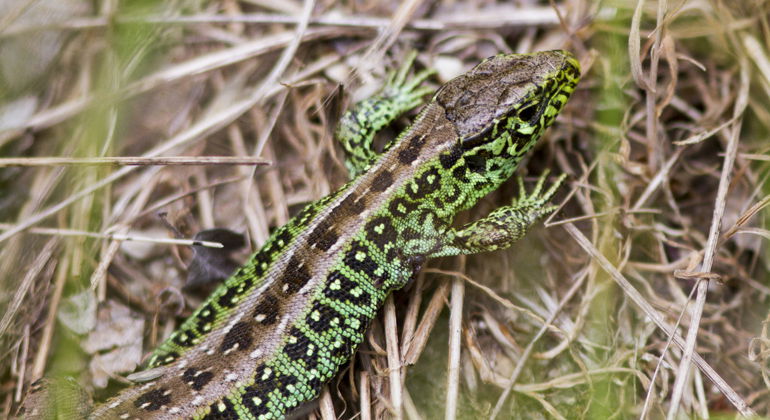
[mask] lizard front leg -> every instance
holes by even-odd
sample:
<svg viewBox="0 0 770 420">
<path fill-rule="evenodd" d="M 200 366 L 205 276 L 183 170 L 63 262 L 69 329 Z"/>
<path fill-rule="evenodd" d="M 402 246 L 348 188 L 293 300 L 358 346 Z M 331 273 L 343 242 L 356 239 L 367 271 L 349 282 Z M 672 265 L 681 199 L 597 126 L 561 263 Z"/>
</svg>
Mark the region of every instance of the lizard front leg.
<svg viewBox="0 0 770 420">
<path fill-rule="evenodd" d="M 346 153 L 346 165 L 352 178 L 365 171 L 368 166 L 378 154 L 373 147 L 373 141 L 377 132 L 391 123 L 402 114 L 423 104 L 425 95 L 433 92 L 432 88 L 420 85 L 436 71 L 434 70 L 424 70 L 419 72 L 409 80 L 407 76 L 416 56 L 416 52 L 412 52 L 398 71 L 391 72 L 382 92 L 378 95 L 358 103 L 341 118 L 335 133 L 335 137 L 341 144 Z"/>
<path fill-rule="evenodd" d="M 470 254 L 507 248 L 514 242 L 523 237 L 531 226 L 537 221 L 555 210 L 556 206 L 547 204 L 553 196 L 566 177 L 564 173 L 546 191 L 542 192 L 548 170 L 539 179 L 533 191 L 529 195 L 525 190 L 522 179 L 518 178 L 520 196 L 510 205 L 499 208 L 480 220 L 469 223 L 458 229 L 451 229 L 446 232 L 443 239 L 438 241 L 439 245 L 427 255 L 428 258 L 466 254 Z"/>
</svg>

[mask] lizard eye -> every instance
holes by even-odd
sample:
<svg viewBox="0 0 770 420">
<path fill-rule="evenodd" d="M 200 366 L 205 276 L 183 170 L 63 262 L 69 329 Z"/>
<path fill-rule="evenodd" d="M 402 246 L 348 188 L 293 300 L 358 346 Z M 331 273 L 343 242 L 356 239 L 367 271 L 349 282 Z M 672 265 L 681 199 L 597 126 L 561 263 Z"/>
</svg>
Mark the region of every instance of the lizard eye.
<svg viewBox="0 0 770 420">
<path fill-rule="evenodd" d="M 517 113 L 519 119 L 524 122 L 530 122 L 538 113 L 538 109 L 540 108 L 538 103 L 534 103 L 528 105 L 522 109 Z"/>
<path fill-rule="evenodd" d="M 524 108 L 518 111 L 517 115 L 520 120 L 525 123 L 532 125 L 537 125 L 547 106 L 547 101 L 538 101 L 528 105 Z"/>
</svg>

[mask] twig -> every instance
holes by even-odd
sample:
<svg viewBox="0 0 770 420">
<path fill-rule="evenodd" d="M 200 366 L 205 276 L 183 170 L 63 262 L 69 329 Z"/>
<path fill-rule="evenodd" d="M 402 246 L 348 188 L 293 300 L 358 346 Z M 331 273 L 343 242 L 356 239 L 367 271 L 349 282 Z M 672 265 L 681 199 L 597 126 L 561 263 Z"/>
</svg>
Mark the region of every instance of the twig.
<svg viewBox="0 0 770 420">
<path fill-rule="evenodd" d="M 222 244 L 218 242 L 187 239 L 165 238 L 140 236 L 140 235 L 109 233 L 100 233 L 69 229 L 49 228 L 30 228 L 29 233 L 54 236 L 64 236 L 87 237 L 101 239 L 155 243 L 206 247 L 213 248 L 223 248 Z M 0 230 L 12 229 L 15 226 L 5 223 L 0 223 Z"/>
<path fill-rule="evenodd" d="M 447 387 L 445 402 L 445 420 L 454 420 L 456 416 L 460 377 L 460 364 L 462 337 L 462 330 L 463 308 L 465 292 L 465 285 L 462 279 L 456 276 L 452 279 L 450 309 L 449 330 L 449 351 L 448 364 Z M 465 263 L 465 256 L 460 256 L 458 271 L 464 271 Z"/>
<path fill-rule="evenodd" d="M 391 402 L 393 409 L 393 419 L 403 419 L 402 383 L 401 376 L 402 365 L 398 342 L 397 325 L 395 306 L 392 293 L 385 301 L 384 316 L 385 332 L 390 389 Z"/>
<path fill-rule="evenodd" d="M 113 165 L 136 166 L 163 165 L 272 165 L 270 161 L 256 157 L 222 156 L 171 156 L 167 157 L 104 157 L 82 158 L 49 157 L 27 158 L 0 158 L 0 167 L 17 166 L 108 166 Z"/>
</svg>

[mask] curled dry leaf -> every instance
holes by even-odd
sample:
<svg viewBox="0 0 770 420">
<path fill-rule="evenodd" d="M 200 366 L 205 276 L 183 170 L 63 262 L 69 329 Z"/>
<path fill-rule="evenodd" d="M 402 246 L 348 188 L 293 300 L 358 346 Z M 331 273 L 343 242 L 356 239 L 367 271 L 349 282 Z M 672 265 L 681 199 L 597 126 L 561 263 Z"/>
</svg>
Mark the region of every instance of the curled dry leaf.
<svg viewBox="0 0 770 420">
<path fill-rule="evenodd" d="M 86 338 L 82 343 L 83 349 L 93 356 L 89 366 L 90 371 L 93 377 L 93 382 L 96 387 L 105 387 L 110 377 L 116 374 L 130 372 L 134 370 L 141 360 L 144 323 L 144 319 L 136 314 L 127 307 L 114 301 L 108 301 L 98 312 L 96 327 Z"/>
</svg>

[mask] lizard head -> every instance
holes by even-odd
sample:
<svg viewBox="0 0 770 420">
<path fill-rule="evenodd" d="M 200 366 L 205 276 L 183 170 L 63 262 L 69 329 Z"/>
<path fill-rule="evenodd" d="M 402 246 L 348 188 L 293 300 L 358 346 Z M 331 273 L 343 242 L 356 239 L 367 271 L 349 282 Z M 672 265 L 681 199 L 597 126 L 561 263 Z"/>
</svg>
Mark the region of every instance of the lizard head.
<svg viewBox="0 0 770 420">
<path fill-rule="evenodd" d="M 580 73 L 579 63 L 568 51 L 556 50 L 529 54 L 499 54 L 483 61 L 468 72 L 446 83 L 435 95 L 435 101 L 444 108 L 447 118 L 454 124 L 462 149 L 469 150 L 482 146 L 491 150 L 506 150 L 513 155 L 522 154 L 534 144 L 544 129 L 551 124 L 568 99 L 579 79 Z"/>
</svg>

